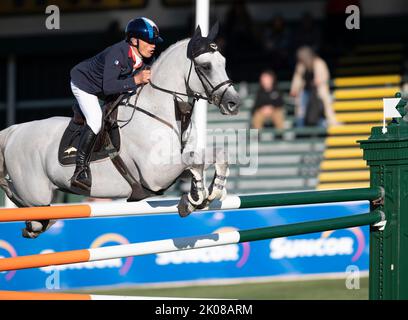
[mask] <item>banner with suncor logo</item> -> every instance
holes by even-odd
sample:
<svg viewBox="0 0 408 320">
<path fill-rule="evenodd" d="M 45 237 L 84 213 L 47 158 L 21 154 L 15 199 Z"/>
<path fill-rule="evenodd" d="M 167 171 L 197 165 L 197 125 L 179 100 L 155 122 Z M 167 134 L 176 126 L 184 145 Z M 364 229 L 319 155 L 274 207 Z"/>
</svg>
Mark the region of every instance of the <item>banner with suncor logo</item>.
<svg viewBox="0 0 408 320">
<path fill-rule="evenodd" d="M 169 282 L 260 277 L 298 276 L 331 273 L 345 273 L 350 267 L 362 271 L 367 271 L 369 262 L 369 227 L 356 227 L 340 230 L 330 230 L 312 234 L 185 251 L 57 266 L 0 273 L 0 290 L 68 289 L 101 286 L 123 286 Z M 19 256 L 125 244 L 180 237 L 186 237 L 233 230 L 240 230 L 338 217 L 368 212 L 370 207 L 367 202 L 348 203 L 222 211 L 194 213 L 186 218 L 180 218 L 177 214 L 127 217 L 82 219 L 58 221 L 52 228 L 35 239 L 25 239 L 20 236 L 23 223 L 0 223 L 0 259 Z"/>
</svg>

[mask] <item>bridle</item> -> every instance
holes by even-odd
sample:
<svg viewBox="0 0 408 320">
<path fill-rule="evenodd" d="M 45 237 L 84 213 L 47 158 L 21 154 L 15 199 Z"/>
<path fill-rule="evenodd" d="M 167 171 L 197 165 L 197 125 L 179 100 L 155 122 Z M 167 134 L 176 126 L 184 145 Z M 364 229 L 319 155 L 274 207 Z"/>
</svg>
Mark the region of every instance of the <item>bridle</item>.
<svg viewBox="0 0 408 320">
<path fill-rule="evenodd" d="M 179 95 L 191 98 L 195 100 L 200 100 L 198 99 L 207 100 L 211 104 L 218 106 L 220 106 L 223 98 L 225 94 L 229 87 L 233 85 L 232 80 L 228 79 L 214 86 L 208 78 L 199 67 L 196 62 L 194 58 L 189 60 L 191 61 L 188 76 L 186 82 L 187 93 L 185 93 L 169 90 L 161 87 L 157 85 L 152 82 L 149 83 L 153 88 L 169 94 L 173 95 L 176 100 Z M 190 81 L 192 70 L 194 64 L 194 69 L 205 91 L 206 97 L 197 92 L 193 91 L 190 87 Z M 217 90 L 225 86 L 225 89 L 223 90 L 221 95 L 216 94 Z M 206 84 L 205 83 L 209 84 L 210 90 Z"/>
<path fill-rule="evenodd" d="M 214 104 L 218 106 L 220 106 L 221 103 L 226 92 L 232 84 L 232 80 L 228 79 L 222 82 L 215 86 L 214 86 L 204 73 L 197 65 L 194 59 L 193 59 L 190 66 L 190 70 L 187 82 L 187 90 L 191 90 L 189 84 L 190 76 L 193 63 L 197 75 L 206 93 L 206 99 L 210 104 Z M 216 93 L 220 88 L 224 87 L 225 85 L 225 89 L 222 92 L 221 96 L 217 95 Z M 205 84 L 204 86 L 204 79 L 206 83 L 207 82 L 211 89 L 211 92 Z"/>
</svg>

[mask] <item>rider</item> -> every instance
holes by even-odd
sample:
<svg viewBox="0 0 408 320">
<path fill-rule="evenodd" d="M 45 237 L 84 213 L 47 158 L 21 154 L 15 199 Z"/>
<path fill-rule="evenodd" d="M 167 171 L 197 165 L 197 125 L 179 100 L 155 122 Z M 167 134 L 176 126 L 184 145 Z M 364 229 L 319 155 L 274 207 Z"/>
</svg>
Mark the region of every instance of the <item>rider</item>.
<svg viewBox="0 0 408 320">
<path fill-rule="evenodd" d="M 124 40 L 109 47 L 95 56 L 80 63 L 71 70 L 71 88 L 80 108 L 86 119 L 86 124 L 82 130 L 76 157 L 76 168 L 70 185 L 89 192 L 92 184 L 91 173 L 89 167 L 90 156 L 102 124 L 102 113 L 98 98 L 105 101 L 115 95 L 135 90 L 138 86 L 150 82 L 150 70 L 144 69 L 147 59 L 152 58 L 157 44 L 164 41 L 159 35 L 159 30 L 156 24 L 148 18 L 141 17 L 132 20 L 127 24 L 125 32 L 126 36 Z"/>
</svg>

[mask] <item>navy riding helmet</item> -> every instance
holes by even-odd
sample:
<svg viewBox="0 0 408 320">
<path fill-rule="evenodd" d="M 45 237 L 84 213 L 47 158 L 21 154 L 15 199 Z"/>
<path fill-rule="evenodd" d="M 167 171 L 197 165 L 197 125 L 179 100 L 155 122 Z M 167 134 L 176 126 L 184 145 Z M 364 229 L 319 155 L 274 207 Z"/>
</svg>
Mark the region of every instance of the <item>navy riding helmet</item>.
<svg viewBox="0 0 408 320">
<path fill-rule="evenodd" d="M 125 30 L 126 36 L 126 40 L 129 41 L 133 37 L 147 42 L 153 44 L 157 44 L 163 42 L 163 40 L 159 34 L 159 30 L 157 26 L 153 21 L 149 19 L 144 17 L 139 17 L 141 18 L 136 18 L 129 21 L 127 25 Z"/>
</svg>

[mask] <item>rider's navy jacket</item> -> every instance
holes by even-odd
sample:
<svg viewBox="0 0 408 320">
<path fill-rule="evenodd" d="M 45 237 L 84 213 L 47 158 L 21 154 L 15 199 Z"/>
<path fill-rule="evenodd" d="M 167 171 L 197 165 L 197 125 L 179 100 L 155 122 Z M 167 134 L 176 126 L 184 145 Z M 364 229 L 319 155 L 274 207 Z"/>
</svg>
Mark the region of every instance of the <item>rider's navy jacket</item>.
<svg viewBox="0 0 408 320">
<path fill-rule="evenodd" d="M 133 68 L 134 62 L 132 58 L 130 45 L 124 40 L 107 48 L 95 56 L 76 65 L 71 71 L 71 81 L 80 89 L 90 94 L 96 95 L 101 98 L 116 94 L 134 90 L 137 88 L 133 78 L 134 73 Z M 137 68 L 139 69 L 143 68 L 144 64 Z"/>
</svg>

